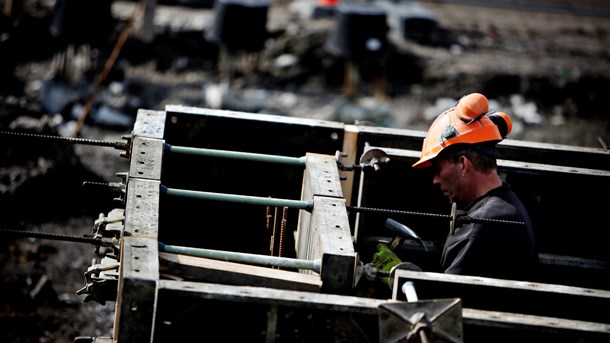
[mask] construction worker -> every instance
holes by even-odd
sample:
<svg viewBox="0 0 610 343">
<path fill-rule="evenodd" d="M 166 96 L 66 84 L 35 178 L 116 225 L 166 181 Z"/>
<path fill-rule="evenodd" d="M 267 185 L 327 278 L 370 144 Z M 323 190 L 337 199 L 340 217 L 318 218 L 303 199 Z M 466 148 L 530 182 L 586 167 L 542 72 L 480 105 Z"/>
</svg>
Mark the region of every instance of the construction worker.
<svg viewBox="0 0 610 343">
<path fill-rule="evenodd" d="M 526 209 L 523 204 L 508 184 L 504 183 L 497 172 L 495 145 L 509 134 L 512 128 L 512 122 L 506 113 L 488 111 L 488 99 L 480 93 L 472 93 L 461 98 L 455 106 L 440 114 L 431 126 L 423 143 L 421 158 L 413 164 L 413 168 L 433 168 L 433 182 L 456 207 L 456 212 L 467 216 L 458 216 L 455 224 L 451 228 L 443 249 L 441 260 L 441 266 L 445 273 L 519 280 L 531 280 L 538 261 L 538 257 L 532 222 Z M 460 218 L 473 218 L 476 220 L 460 220 Z"/>
</svg>

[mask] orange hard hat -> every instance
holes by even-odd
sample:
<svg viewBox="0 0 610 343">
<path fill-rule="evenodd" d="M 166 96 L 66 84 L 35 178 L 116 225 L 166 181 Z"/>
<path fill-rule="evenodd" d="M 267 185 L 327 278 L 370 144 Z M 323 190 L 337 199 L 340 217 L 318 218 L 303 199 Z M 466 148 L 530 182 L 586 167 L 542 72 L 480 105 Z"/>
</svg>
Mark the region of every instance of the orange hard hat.
<svg viewBox="0 0 610 343">
<path fill-rule="evenodd" d="M 444 148 L 458 143 L 473 144 L 485 142 L 498 142 L 505 138 L 512 129 L 512 122 L 507 114 L 502 112 L 489 112 L 487 98 L 479 93 L 472 93 L 461 98 L 456 105 L 439 115 L 432 124 L 424 140 L 421 158 L 412 166 L 416 168 L 424 168 L 431 165 L 431 160 L 437 156 Z"/>
</svg>

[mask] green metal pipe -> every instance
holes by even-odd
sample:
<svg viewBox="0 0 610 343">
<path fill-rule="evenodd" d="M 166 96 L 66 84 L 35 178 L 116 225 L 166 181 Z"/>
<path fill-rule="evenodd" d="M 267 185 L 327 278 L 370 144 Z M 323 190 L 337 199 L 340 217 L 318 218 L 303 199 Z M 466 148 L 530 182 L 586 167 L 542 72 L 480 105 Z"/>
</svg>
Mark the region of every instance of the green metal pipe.
<svg viewBox="0 0 610 343">
<path fill-rule="evenodd" d="M 174 146 L 167 144 L 165 146 L 168 151 L 174 153 L 221 158 L 247 160 L 261 162 L 266 162 L 291 165 L 305 166 L 307 158 L 305 157 L 294 157 L 274 155 L 233 151 L 198 148 L 179 146 Z"/>
<path fill-rule="evenodd" d="M 266 266 L 274 266 L 286 268 L 291 268 L 311 270 L 319 274 L 321 269 L 321 260 L 308 260 L 268 256 L 236 252 L 187 247 L 182 246 L 166 245 L 159 242 L 159 251 L 163 252 L 201 257 L 232 262 L 261 265 Z"/>
<path fill-rule="evenodd" d="M 313 201 L 304 201 L 285 199 L 250 196 L 230 194 L 197 191 L 168 188 L 161 185 L 161 192 L 171 196 L 195 198 L 205 200 L 223 201 L 235 203 L 283 207 L 303 209 L 309 212 L 313 211 Z"/>
</svg>

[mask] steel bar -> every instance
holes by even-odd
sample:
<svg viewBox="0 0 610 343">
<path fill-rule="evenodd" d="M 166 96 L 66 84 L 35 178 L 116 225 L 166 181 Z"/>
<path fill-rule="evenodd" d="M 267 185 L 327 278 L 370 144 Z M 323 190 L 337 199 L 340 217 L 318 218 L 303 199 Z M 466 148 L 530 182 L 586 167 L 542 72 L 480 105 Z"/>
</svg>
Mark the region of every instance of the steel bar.
<svg viewBox="0 0 610 343">
<path fill-rule="evenodd" d="M 236 203 L 282 207 L 303 209 L 309 212 L 313 211 L 313 201 L 305 201 L 285 199 L 240 195 L 187 190 L 170 188 L 161 185 L 161 193 L 173 196 L 195 198 L 205 200 L 223 201 Z"/>
<path fill-rule="evenodd" d="M 17 137 L 24 138 L 28 138 L 40 140 L 50 140 L 59 141 L 64 143 L 85 145 L 105 147 L 112 147 L 116 149 L 122 150 L 126 150 L 127 143 L 120 141 L 115 142 L 80 138 L 58 136 L 50 135 L 36 134 L 32 133 L 22 132 L 0 131 L 0 135 L 4 135 Z"/>
<path fill-rule="evenodd" d="M 268 266 L 274 266 L 286 268 L 290 268 L 305 269 L 320 273 L 321 267 L 321 260 L 309 260 L 270 256 L 236 252 L 187 247 L 182 246 L 166 245 L 159 242 L 159 251 L 162 252 L 187 255 L 225 261 Z"/>
<path fill-rule="evenodd" d="M 35 238 L 64 241 L 80 243 L 84 243 L 96 245 L 101 243 L 101 240 L 89 237 L 83 237 L 67 235 L 39 232 L 20 230 L 0 229 L 0 236 L 7 235 L 22 237 Z"/>
<path fill-rule="evenodd" d="M 430 217 L 452 219 L 453 215 L 445 214 L 419 212 L 400 210 L 388 209 L 365 207 L 355 207 L 347 206 L 346 209 L 350 211 L 365 213 L 390 214 L 396 215 L 417 216 L 425 216 Z M 472 217 L 458 214 L 456 217 L 457 222 L 464 223 L 491 223 L 515 225 L 524 225 L 524 221 L 517 221 L 488 218 L 484 218 Z"/>
<path fill-rule="evenodd" d="M 301 157 L 293 157 L 285 156 L 254 153 L 232 151 L 189 147 L 179 146 L 174 146 L 166 144 L 167 151 L 174 153 L 221 158 L 235 159 L 282 164 L 301 166 L 305 166 L 307 158 L 305 156 Z"/>
</svg>

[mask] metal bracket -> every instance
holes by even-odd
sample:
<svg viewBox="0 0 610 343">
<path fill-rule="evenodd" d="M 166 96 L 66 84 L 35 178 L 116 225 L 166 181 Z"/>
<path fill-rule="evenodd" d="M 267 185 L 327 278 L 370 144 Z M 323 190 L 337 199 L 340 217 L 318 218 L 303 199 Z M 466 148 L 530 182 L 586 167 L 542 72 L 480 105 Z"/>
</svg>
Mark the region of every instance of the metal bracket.
<svg viewBox="0 0 610 343">
<path fill-rule="evenodd" d="M 98 254 L 101 246 L 111 248 L 114 253 L 106 255 L 118 260 L 118 258 L 120 251 L 120 243 L 119 239 L 122 231 L 123 231 L 125 217 L 123 209 L 113 209 L 106 217 L 102 212 L 94 223 L 93 234 L 93 238 L 98 240 L 100 244 L 96 244 L 95 253 Z"/>
<path fill-rule="evenodd" d="M 367 167 L 373 167 L 375 171 L 379 171 L 381 169 L 382 165 L 386 164 L 390 161 L 390 157 L 382 150 L 377 148 L 374 148 L 367 151 L 361 156 L 360 161 L 360 165 L 362 168 Z"/>
<path fill-rule="evenodd" d="M 120 204 L 124 206 L 125 204 L 126 193 L 128 174 L 127 172 L 123 172 L 114 174 L 122 180 L 119 182 L 108 183 L 110 184 L 108 185 L 119 193 L 119 196 L 113 199 L 115 201 Z"/>
<path fill-rule="evenodd" d="M 128 135 L 124 135 L 123 134 L 122 139 L 126 141 L 123 143 L 117 142 L 117 146 L 114 148 L 120 149 L 125 151 L 121 152 L 119 156 L 127 159 L 131 159 L 132 151 L 133 137 L 134 136 L 130 134 Z"/>
<path fill-rule="evenodd" d="M 462 308 L 460 298 L 453 299 L 438 299 L 410 302 L 390 302 L 381 304 L 378 308 L 379 317 L 380 343 L 406 342 L 451 342 L 458 343 L 463 342 Z"/>
<path fill-rule="evenodd" d="M 87 294 L 84 300 L 86 303 L 93 300 L 105 306 L 106 301 L 114 301 L 117 297 L 117 291 L 120 263 L 116 262 L 109 262 L 110 259 L 103 259 L 101 264 L 97 264 L 94 258 L 91 267 L 84 273 L 85 279 L 85 286 L 76 292 L 79 295 Z"/>
<path fill-rule="evenodd" d="M 344 162 L 342 159 L 348 156 L 348 154 L 344 152 L 340 151 L 336 151 L 335 156 L 335 158 L 337 162 L 338 169 L 344 171 L 353 171 L 355 168 L 354 164 Z"/>
</svg>

